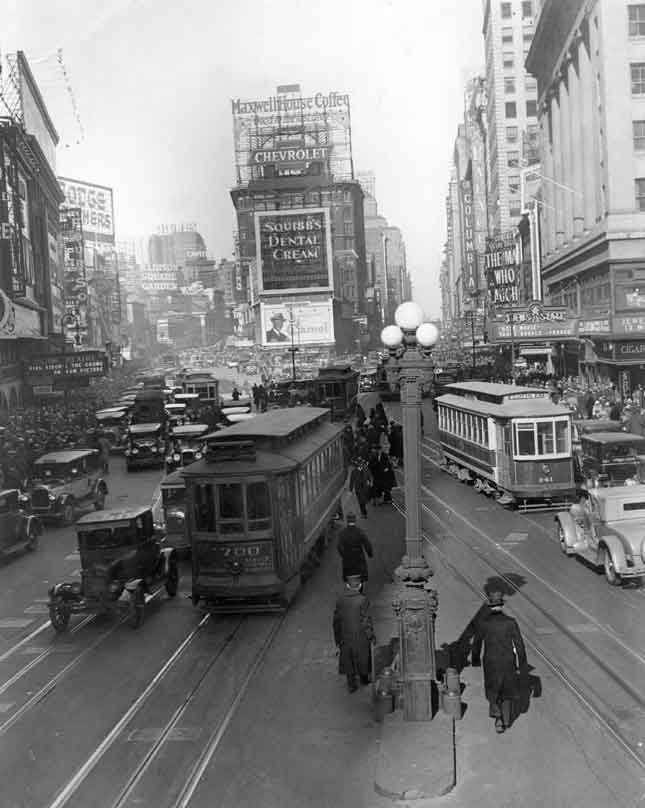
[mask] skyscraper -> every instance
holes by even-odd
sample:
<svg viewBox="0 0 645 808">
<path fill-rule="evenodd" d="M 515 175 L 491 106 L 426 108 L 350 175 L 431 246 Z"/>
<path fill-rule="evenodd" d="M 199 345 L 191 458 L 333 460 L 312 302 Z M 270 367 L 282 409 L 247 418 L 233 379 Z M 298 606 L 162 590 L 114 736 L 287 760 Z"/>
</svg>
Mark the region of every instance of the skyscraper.
<svg viewBox="0 0 645 808">
<path fill-rule="evenodd" d="M 490 218 L 493 230 L 502 233 L 517 225 L 521 215 L 520 190 L 521 168 L 533 160 L 534 146 L 538 136 L 537 111 L 537 82 L 527 74 L 524 65 L 533 37 L 536 0 L 483 0 L 484 13 L 483 34 L 485 39 L 486 83 L 488 94 L 487 117 L 489 173 L 490 177 L 489 194 Z"/>
</svg>

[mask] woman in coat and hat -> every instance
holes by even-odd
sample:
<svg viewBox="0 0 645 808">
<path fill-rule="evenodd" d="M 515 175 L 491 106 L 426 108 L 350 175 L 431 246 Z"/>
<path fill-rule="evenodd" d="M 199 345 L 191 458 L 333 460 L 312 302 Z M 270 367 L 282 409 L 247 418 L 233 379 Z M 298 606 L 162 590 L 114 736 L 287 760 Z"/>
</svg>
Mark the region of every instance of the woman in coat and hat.
<svg viewBox="0 0 645 808">
<path fill-rule="evenodd" d="M 364 686 L 369 683 L 371 668 L 371 643 L 376 641 L 367 597 L 362 594 L 362 585 L 360 576 L 349 576 L 346 581 L 344 593 L 337 599 L 333 617 L 333 626 L 334 640 L 339 658 L 339 674 L 346 675 L 349 692 L 357 691 L 357 677 Z"/>
<path fill-rule="evenodd" d="M 488 597 L 488 605 L 491 611 L 490 616 L 478 624 L 473 644 L 472 655 L 472 666 L 479 666 L 482 643 L 484 647 L 483 666 L 485 692 L 489 705 L 489 716 L 495 719 L 495 730 L 500 733 L 510 726 L 513 714 L 513 706 L 520 697 L 519 673 L 526 671 L 527 665 L 526 652 L 518 625 L 514 618 L 502 613 L 504 603 L 502 592 L 491 592 Z"/>
</svg>

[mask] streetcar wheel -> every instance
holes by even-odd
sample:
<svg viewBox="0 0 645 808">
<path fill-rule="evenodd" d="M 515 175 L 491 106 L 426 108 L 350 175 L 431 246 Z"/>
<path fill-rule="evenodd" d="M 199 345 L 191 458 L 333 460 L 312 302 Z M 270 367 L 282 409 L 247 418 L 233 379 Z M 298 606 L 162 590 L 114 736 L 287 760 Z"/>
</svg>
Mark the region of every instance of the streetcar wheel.
<svg viewBox="0 0 645 808">
<path fill-rule="evenodd" d="M 165 584 L 166 591 L 169 597 L 175 597 L 178 591 L 179 577 L 179 570 L 176 556 L 170 556 L 168 573 Z"/>
<path fill-rule="evenodd" d="M 64 506 L 63 517 L 63 524 L 67 526 L 74 524 L 74 518 L 75 516 L 73 503 L 69 502 Z"/>
<path fill-rule="evenodd" d="M 565 534 L 562 525 L 558 524 L 558 540 L 562 551 L 565 555 L 569 555 L 568 548 L 566 542 Z"/>
<path fill-rule="evenodd" d="M 105 497 L 106 499 L 105 491 L 102 487 L 97 493 L 96 499 L 94 505 L 95 510 L 103 510 L 105 506 Z"/>
<path fill-rule="evenodd" d="M 605 576 L 607 581 L 610 586 L 618 586 L 620 583 L 620 577 L 616 571 L 610 551 L 606 547 L 603 552 L 603 564 Z"/>
<path fill-rule="evenodd" d="M 145 597 L 143 587 L 139 586 L 137 589 L 129 593 L 128 612 L 128 624 L 134 629 L 139 628 L 143 622 L 145 603 Z"/>
<path fill-rule="evenodd" d="M 66 631 L 68 627 L 71 614 L 70 608 L 65 603 L 62 599 L 58 599 L 49 605 L 49 611 L 50 621 L 56 632 L 61 633 Z"/>
</svg>

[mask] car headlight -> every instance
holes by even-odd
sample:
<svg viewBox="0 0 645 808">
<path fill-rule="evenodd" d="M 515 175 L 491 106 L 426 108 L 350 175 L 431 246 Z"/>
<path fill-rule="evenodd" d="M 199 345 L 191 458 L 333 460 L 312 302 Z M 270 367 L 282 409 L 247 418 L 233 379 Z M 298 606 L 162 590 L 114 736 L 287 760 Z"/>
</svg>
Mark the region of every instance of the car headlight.
<svg viewBox="0 0 645 808">
<path fill-rule="evenodd" d="M 127 456 L 130 456 L 131 453 L 129 449 L 125 449 L 124 453 L 126 457 Z"/>
<path fill-rule="evenodd" d="M 169 463 L 173 462 L 173 457 L 172 455 L 168 455 L 166 458 L 166 462 Z"/>
<path fill-rule="evenodd" d="M 157 453 L 158 451 L 157 447 L 156 446 L 152 446 L 151 448 L 151 452 L 153 453 Z"/>
<path fill-rule="evenodd" d="M 195 459 L 198 460 L 202 458 L 202 454 L 201 452 L 197 452 L 195 455 Z"/>
<path fill-rule="evenodd" d="M 176 453 L 173 456 L 173 460 L 176 462 L 180 461 L 181 457 L 180 454 Z"/>
<path fill-rule="evenodd" d="M 138 454 L 139 450 L 137 448 L 133 448 L 132 450 L 132 454 L 134 455 Z"/>
<path fill-rule="evenodd" d="M 52 493 L 51 492 L 48 494 L 48 498 L 50 502 L 54 502 L 56 500 L 56 496 Z"/>
</svg>

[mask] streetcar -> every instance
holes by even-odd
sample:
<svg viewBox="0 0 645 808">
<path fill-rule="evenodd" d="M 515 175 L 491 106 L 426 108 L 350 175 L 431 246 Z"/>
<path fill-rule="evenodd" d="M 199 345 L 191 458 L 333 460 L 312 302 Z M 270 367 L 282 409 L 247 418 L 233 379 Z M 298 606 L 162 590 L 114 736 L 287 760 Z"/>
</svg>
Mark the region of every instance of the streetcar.
<svg viewBox="0 0 645 808">
<path fill-rule="evenodd" d="M 555 508 L 577 499 L 577 485 L 572 449 L 572 413 L 565 406 L 551 402 L 549 391 L 544 389 L 474 381 L 446 385 L 446 393 L 436 398 L 440 443 L 446 470 L 463 482 L 472 482 L 477 490 L 498 500 L 501 505 L 522 510 Z"/>
<path fill-rule="evenodd" d="M 310 407 L 271 410 L 208 436 L 206 457 L 182 470 L 186 486 L 186 524 L 192 559 L 192 599 L 194 604 L 203 601 L 210 612 L 284 611 L 294 597 L 307 573 L 315 566 L 330 537 L 332 524 L 339 511 L 345 476 L 342 448 L 342 427 L 332 423 L 329 409 Z"/>
</svg>

